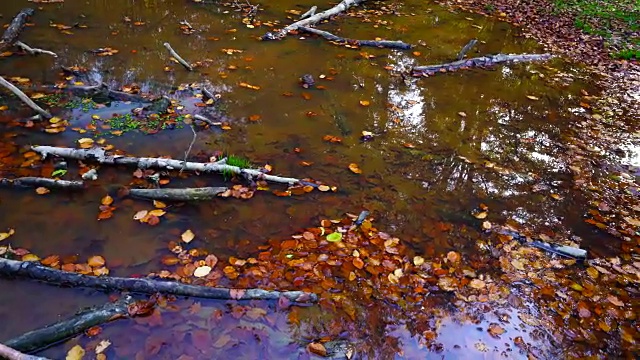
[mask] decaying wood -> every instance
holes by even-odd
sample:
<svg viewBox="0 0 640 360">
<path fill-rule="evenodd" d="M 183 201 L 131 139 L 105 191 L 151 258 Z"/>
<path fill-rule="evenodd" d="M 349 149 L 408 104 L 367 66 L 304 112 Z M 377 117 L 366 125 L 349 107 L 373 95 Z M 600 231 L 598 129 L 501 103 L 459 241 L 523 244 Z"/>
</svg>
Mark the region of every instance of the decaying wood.
<svg viewBox="0 0 640 360">
<path fill-rule="evenodd" d="M 48 360 L 48 358 L 41 357 L 25 354 L 5 345 L 0 344 L 0 358 L 10 360 Z"/>
<path fill-rule="evenodd" d="M 32 8 L 24 8 L 14 17 L 12 21 L 8 27 L 4 32 L 0 40 L 0 52 L 4 52 L 8 48 L 12 46 L 22 31 L 29 17 L 33 16 L 35 12 Z"/>
<path fill-rule="evenodd" d="M 177 282 L 151 279 L 147 278 L 128 278 L 104 276 L 99 277 L 67 272 L 41 265 L 35 262 L 19 261 L 0 258 L 0 275 L 9 276 L 20 276 L 42 281 L 48 284 L 57 284 L 66 286 L 95 288 L 106 291 L 126 291 L 138 293 L 171 295 L 226 300 L 276 300 L 283 297 L 291 301 L 300 303 L 317 301 L 317 295 L 300 291 L 273 291 L 258 289 L 235 289 L 190 285 Z"/>
<path fill-rule="evenodd" d="M 87 86 L 77 86 L 75 85 L 62 88 L 62 90 L 70 91 L 74 95 L 82 97 L 92 97 L 101 96 L 116 101 L 126 101 L 143 103 L 151 101 L 139 95 L 110 89 L 108 85 L 104 83 L 100 83 L 102 84 Z"/>
<path fill-rule="evenodd" d="M 408 50 L 412 48 L 412 45 L 405 43 L 401 41 L 373 40 L 359 40 L 347 38 L 340 37 L 326 31 L 321 30 L 314 28 L 299 26 L 298 29 L 302 31 L 314 34 L 321 36 L 330 41 L 335 43 L 352 45 L 362 47 L 367 47 L 388 48 L 395 49 Z"/>
<path fill-rule="evenodd" d="M 462 60 L 469 51 L 476 45 L 477 41 L 477 39 L 472 39 L 464 46 L 458 54 L 456 60 Z"/>
<path fill-rule="evenodd" d="M 0 186 L 32 187 L 41 187 L 76 190 L 83 189 L 84 185 L 83 181 L 74 181 L 37 177 L 22 177 L 14 179 L 0 178 Z"/>
<path fill-rule="evenodd" d="M 143 169 L 151 168 L 169 170 L 183 170 L 201 173 L 218 173 L 227 172 L 240 175 L 247 175 L 252 177 L 257 180 L 263 180 L 291 185 L 300 183 L 299 179 L 266 174 L 257 169 L 244 169 L 234 166 L 216 163 L 207 163 L 185 162 L 180 160 L 157 158 L 143 158 L 112 155 L 108 155 L 103 148 L 82 149 L 66 148 L 47 146 L 34 146 L 32 149 L 44 156 L 49 155 L 59 156 L 64 158 L 97 162 L 101 164 L 134 166 Z"/>
<path fill-rule="evenodd" d="M 329 9 L 293 23 L 274 33 L 267 33 L 261 38 L 264 40 L 278 40 L 286 37 L 289 32 L 297 29 L 300 27 L 307 27 L 318 23 L 321 21 L 336 15 L 349 9 L 350 7 L 355 6 L 365 1 L 366 0 L 342 0 L 340 3 Z"/>
<path fill-rule="evenodd" d="M 156 200 L 173 201 L 195 201 L 210 200 L 216 198 L 217 195 L 227 190 L 227 187 L 205 187 L 201 188 L 181 188 L 159 189 L 129 189 L 129 195 L 137 197 Z"/>
<path fill-rule="evenodd" d="M 44 54 L 49 55 L 53 57 L 58 57 L 57 54 L 51 51 L 37 48 L 33 48 L 26 44 L 20 41 L 17 41 L 13 44 L 17 47 L 32 55 Z"/>
<path fill-rule="evenodd" d="M 191 64 L 190 64 L 181 57 L 171 46 L 168 42 L 165 42 L 164 45 L 171 55 L 174 58 L 189 71 L 193 71 L 193 68 Z"/>
<path fill-rule="evenodd" d="M 43 117 L 48 119 L 52 117 L 50 113 L 43 109 L 34 102 L 25 94 L 21 90 L 5 79 L 0 76 L 0 84 L 9 90 L 14 94 L 22 101 L 31 108 Z"/>
<path fill-rule="evenodd" d="M 98 326 L 116 319 L 128 317 L 128 306 L 134 302 L 130 295 L 113 303 L 109 303 L 99 307 L 92 308 L 82 311 L 71 317 L 39 329 L 28 332 L 20 336 L 5 342 L 6 345 L 24 352 L 35 352 L 43 349 L 81 333 L 94 326 Z"/>
<path fill-rule="evenodd" d="M 542 61 L 550 59 L 553 56 L 550 54 L 499 54 L 495 55 L 489 55 L 475 58 L 460 60 L 449 63 L 434 65 L 413 67 L 411 75 L 419 77 L 419 76 L 432 75 L 441 72 L 454 71 L 462 69 L 477 67 L 486 67 L 502 63 Z"/>
</svg>

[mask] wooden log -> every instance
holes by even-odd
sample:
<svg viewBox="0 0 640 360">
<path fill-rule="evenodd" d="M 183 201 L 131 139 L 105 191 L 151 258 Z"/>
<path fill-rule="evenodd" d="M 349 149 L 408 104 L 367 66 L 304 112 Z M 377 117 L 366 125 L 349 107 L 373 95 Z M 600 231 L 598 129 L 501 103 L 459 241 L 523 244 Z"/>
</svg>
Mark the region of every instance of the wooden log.
<svg viewBox="0 0 640 360">
<path fill-rule="evenodd" d="M 35 352 L 82 333 L 89 328 L 109 322 L 116 319 L 129 317 L 128 306 L 134 302 L 130 295 L 113 303 L 109 303 L 99 307 L 92 308 L 82 311 L 75 315 L 69 318 L 47 326 L 43 328 L 31 331 L 5 342 L 6 345 L 24 352 Z"/>
<path fill-rule="evenodd" d="M 202 188 L 181 188 L 159 189 L 129 189 L 129 195 L 147 199 L 173 201 L 197 201 L 210 200 L 216 198 L 217 195 L 229 189 L 225 187 L 204 187 Z"/>
<path fill-rule="evenodd" d="M 56 284 L 65 286 L 94 288 L 106 291 L 126 291 L 138 293 L 153 294 L 157 293 L 171 295 L 226 300 L 276 300 L 283 297 L 293 302 L 304 303 L 317 301 L 317 295 L 300 291 L 273 291 L 258 289 L 235 289 L 190 285 L 177 282 L 151 279 L 147 278 L 129 278 L 102 276 L 98 277 L 62 271 L 57 269 L 47 267 L 35 262 L 19 261 L 0 258 L 0 275 L 9 276 L 20 276 L 42 281 L 48 284 Z"/>
<path fill-rule="evenodd" d="M 25 94 L 21 90 L 5 79 L 0 76 L 0 84 L 9 90 L 28 106 L 31 108 L 43 117 L 49 119 L 53 116 L 50 113 L 43 109 L 34 102 Z"/>
<path fill-rule="evenodd" d="M 33 48 L 26 44 L 20 41 L 17 41 L 13 44 L 17 47 L 18 47 L 31 55 L 45 54 L 56 58 L 58 57 L 56 53 L 50 51 L 37 48 Z"/>
<path fill-rule="evenodd" d="M 351 7 L 359 4 L 367 0 L 342 0 L 340 3 L 329 9 L 300 20 L 294 23 L 289 25 L 278 31 L 273 33 L 269 32 L 262 37 L 263 40 L 279 40 L 287 36 L 288 33 L 301 27 L 305 27 L 313 25 L 347 10 Z"/>
<path fill-rule="evenodd" d="M 79 190 L 84 188 L 84 184 L 83 181 L 74 181 L 37 177 L 22 177 L 20 178 L 10 179 L 4 178 L 0 178 L 0 186 L 32 187 L 41 187 L 54 188 L 74 190 Z"/>
<path fill-rule="evenodd" d="M 10 360 L 48 360 L 48 358 L 41 357 L 25 354 L 5 345 L 0 344 L 0 358 Z"/>
<path fill-rule="evenodd" d="M 108 165 L 118 165 L 133 166 L 143 169 L 151 168 L 155 169 L 172 170 L 183 170 L 201 173 L 220 173 L 227 172 L 240 175 L 246 174 L 258 180 L 263 180 L 291 185 L 300 183 L 300 179 L 266 174 L 261 171 L 262 170 L 241 168 L 225 164 L 213 163 L 205 163 L 187 162 L 180 160 L 160 158 L 143 158 L 113 155 L 108 155 L 102 148 L 82 149 L 66 148 L 47 146 L 33 146 L 32 149 L 45 157 L 49 155 L 59 156 L 64 158 L 95 162 Z"/>
<path fill-rule="evenodd" d="M 449 63 L 434 65 L 422 66 L 414 67 L 411 72 L 412 76 L 418 77 L 431 75 L 442 72 L 454 71 L 462 69 L 477 67 L 486 67 L 502 63 L 521 62 L 543 61 L 552 58 L 551 54 L 499 54 L 495 55 L 489 55 L 481 57 L 460 60 Z"/>
<path fill-rule="evenodd" d="M 32 8 L 24 8 L 14 17 L 12 21 L 8 27 L 4 32 L 0 40 L 0 52 L 4 52 L 8 48 L 12 46 L 22 31 L 29 17 L 33 16 L 35 12 Z"/>
<path fill-rule="evenodd" d="M 359 40 L 340 37 L 329 32 L 310 27 L 299 26 L 298 29 L 302 31 L 318 35 L 332 42 L 342 45 L 352 45 L 362 47 L 368 47 L 387 48 L 404 50 L 408 50 L 412 48 L 412 45 L 400 41 L 376 40 Z"/>
<path fill-rule="evenodd" d="M 164 45 L 171 55 L 174 58 L 189 71 L 193 71 L 193 69 L 192 65 L 185 61 L 171 46 L 168 42 L 165 42 Z"/>
</svg>

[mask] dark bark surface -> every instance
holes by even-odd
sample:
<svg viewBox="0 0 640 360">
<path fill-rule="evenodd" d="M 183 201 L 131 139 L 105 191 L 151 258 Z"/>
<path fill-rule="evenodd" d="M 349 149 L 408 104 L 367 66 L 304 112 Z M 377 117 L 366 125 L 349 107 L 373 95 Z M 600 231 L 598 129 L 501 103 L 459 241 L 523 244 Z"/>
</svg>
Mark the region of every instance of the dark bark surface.
<svg viewBox="0 0 640 360">
<path fill-rule="evenodd" d="M 35 12 L 32 8 L 25 8 L 20 11 L 13 19 L 9 26 L 4 32 L 0 40 L 0 52 L 4 52 L 8 48 L 12 46 L 19 36 L 23 29 L 29 17 L 33 16 Z"/>
</svg>

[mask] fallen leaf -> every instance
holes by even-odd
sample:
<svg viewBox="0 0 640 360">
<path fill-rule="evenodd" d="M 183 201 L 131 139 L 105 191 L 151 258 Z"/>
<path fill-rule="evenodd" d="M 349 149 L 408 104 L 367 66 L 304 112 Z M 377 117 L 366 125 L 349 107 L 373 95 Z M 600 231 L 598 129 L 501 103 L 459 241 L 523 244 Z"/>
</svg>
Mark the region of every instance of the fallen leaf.
<svg viewBox="0 0 640 360">
<path fill-rule="evenodd" d="M 36 189 L 36 193 L 40 195 L 43 195 L 48 193 L 51 191 L 47 188 L 43 187 L 39 187 Z"/>
<path fill-rule="evenodd" d="M 424 264 L 425 260 L 423 257 L 419 256 L 415 256 L 413 259 L 413 262 L 415 266 L 422 266 L 420 265 Z"/>
<path fill-rule="evenodd" d="M 537 101 L 538 99 L 539 101 L 539 98 L 535 96 L 531 95 L 527 95 L 526 97 L 531 100 Z"/>
<path fill-rule="evenodd" d="M 320 356 L 325 357 L 327 356 L 327 351 L 324 345 L 318 342 L 311 342 L 307 347 L 307 348 L 309 352 Z"/>
<path fill-rule="evenodd" d="M 359 103 L 361 106 L 365 106 L 365 107 L 370 105 L 370 102 L 366 100 L 360 100 Z"/>
<path fill-rule="evenodd" d="M 511 265 L 518 270 L 524 271 L 525 270 L 524 265 L 522 261 L 517 259 L 513 259 L 512 261 L 511 259 Z"/>
<path fill-rule="evenodd" d="M 101 204 L 107 206 L 112 204 L 113 202 L 113 198 L 111 196 L 107 195 L 101 199 Z"/>
<path fill-rule="evenodd" d="M 9 229 L 9 231 L 7 232 L 0 233 L 0 241 L 2 241 L 6 239 L 15 233 L 15 230 L 13 229 Z"/>
<path fill-rule="evenodd" d="M 147 216 L 149 212 L 146 210 L 139 210 L 133 217 L 133 219 L 136 220 L 140 221 L 141 220 Z"/>
<path fill-rule="evenodd" d="M 87 262 L 91 267 L 101 267 L 105 265 L 106 261 L 102 256 L 96 255 L 91 257 L 90 257 Z"/>
<path fill-rule="evenodd" d="M 624 305 L 624 303 L 615 296 L 613 295 L 609 295 L 607 298 L 607 300 L 611 303 L 616 306 L 623 307 Z"/>
<path fill-rule="evenodd" d="M 158 200 L 154 200 L 153 203 L 153 205 L 157 208 L 162 209 L 160 208 L 165 208 L 168 206 L 163 202 Z"/>
<path fill-rule="evenodd" d="M 188 228 L 181 236 L 181 238 L 183 242 L 188 243 L 192 241 L 195 237 L 195 234 L 189 229 Z"/>
<path fill-rule="evenodd" d="M 337 242 L 341 241 L 342 237 L 342 234 L 338 232 L 334 232 L 326 236 L 326 240 L 330 242 Z"/>
<path fill-rule="evenodd" d="M 204 265 L 206 266 L 201 266 L 195 269 L 194 273 L 192 274 L 196 277 L 203 277 L 208 275 L 212 270 L 212 268 L 208 266 Z"/>
<path fill-rule="evenodd" d="M 470 281 L 469 286 L 475 289 L 482 289 L 486 287 L 486 283 L 483 281 L 478 279 L 474 279 Z"/>
<path fill-rule="evenodd" d="M 491 323 L 488 328 L 488 331 L 490 335 L 496 338 L 500 338 L 498 337 L 504 333 L 505 333 L 505 329 L 496 323 Z"/>
<path fill-rule="evenodd" d="M 348 167 L 350 171 L 351 171 L 356 174 L 361 174 L 362 172 L 362 171 L 358 166 L 356 163 L 350 163 Z"/>
<path fill-rule="evenodd" d="M 100 354 L 104 352 L 111 344 L 112 343 L 108 340 L 103 340 L 96 346 L 95 351 L 96 354 Z"/>
<path fill-rule="evenodd" d="M 66 360 L 81 360 L 85 354 L 85 350 L 79 345 L 76 345 L 70 349 L 66 355 Z"/>
<path fill-rule="evenodd" d="M 160 217 L 167 213 L 164 210 L 160 209 L 155 209 L 150 211 L 149 210 L 148 215 L 151 216 Z"/>
<path fill-rule="evenodd" d="M 225 334 L 221 336 L 211 345 L 216 348 L 221 348 L 223 347 L 232 339 L 230 335 Z"/>
</svg>

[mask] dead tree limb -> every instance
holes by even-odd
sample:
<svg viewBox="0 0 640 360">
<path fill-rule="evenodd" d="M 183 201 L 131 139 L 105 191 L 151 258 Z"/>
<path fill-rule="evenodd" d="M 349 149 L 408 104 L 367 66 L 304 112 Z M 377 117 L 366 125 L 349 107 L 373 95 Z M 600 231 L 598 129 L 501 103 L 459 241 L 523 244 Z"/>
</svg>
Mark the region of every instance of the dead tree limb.
<svg viewBox="0 0 640 360">
<path fill-rule="evenodd" d="M 340 3 L 329 9 L 293 23 L 274 33 L 269 32 L 262 37 L 263 40 L 279 40 L 287 36 L 290 31 L 298 29 L 300 27 L 307 27 L 318 23 L 321 21 L 345 11 L 351 7 L 355 6 L 367 0 L 342 0 Z"/>
<path fill-rule="evenodd" d="M 76 96 L 87 97 L 103 96 L 112 100 L 117 101 L 145 102 L 149 102 L 151 101 L 139 95 L 110 89 L 108 85 L 104 83 L 100 83 L 102 84 L 87 86 L 68 86 L 60 89 L 69 91 Z"/>
<path fill-rule="evenodd" d="M 214 126 L 218 126 L 222 125 L 222 122 L 215 122 L 208 118 L 204 116 L 197 114 L 196 114 L 192 117 L 196 120 L 201 121 L 213 127 Z"/>
<path fill-rule="evenodd" d="M 239 175 L 247 175 L 257 180 L 262 180 L 291 185 L 300 183 L 299 179 L 266 174 L 257 169 L 248 169 L 224 164 L 212 163 L 207 163 L 185 162 L 180 160 L 159 158 L 143 158 L 113 155 L 108 155 L 102 148 L 82 149 L 66 148 L 47 146 L 35 146 L 31 148 L 45 157 L 49 155 L 59 156 L 64 158 L 95 162 L 108 165 L 120 165 L 133 166 L 143 169 L 151 168 L 169 170 L 178 170 L 182 169 L 200 173 L 218 173 L 227 172 Z"/>
<path fill-rule="evenodd" d="M 462 60 L 469 51 L 476 45 L 477 41 L 477 39 L 472 39 L 464 46 L 458 54 L 456 60 Z"/>
<path fill-rule="evenodd" d="M 36 177 L 23 177 L 14 179 L 0 178 L 0 186 L 32 187 L 42 187 L 75 190 L 83 189 L 84 185 L 83 181 L 72 181 L 48 178 Z"/>
<path fill-rule="evenodd" d="M 201 188 L 181 188 L 159 189 L 129 189 L 129 195 L 147 199 L 171 201 L 195 201 L 210 200 L 216 198 L 218 194 L 222 193 L 228 189 L 225 187 L 205 187 Z"/>
<path fill-rule="evenodd" d="M 298 29 L 302 31 L 318 35 L 334 43 L 341 45 L 351 45 L 361 47 L 369 47 L 386 48 L 408 50 L 412 48 L 412 45 L 400 41 L 374 40 L 359 40 L 340 37 L 329 32 L 310 27 L 299 26 Z"/>
<path fill-rule="evenodd" d="M 34 352 L 48 347 L 61 341 L 72 337 L 83 332 L 91 327 L 103 324 L 119 318 L 125 318 L 129 316 L 128 310 L 128 306 L 134 302 L 130 295 L 113 303 L 109 303 L 99 307 L 92 308 L 82 311 L 71 317 L 39 329 L 28 332 L 20 336 L 5 342 L 6 345 L 24 352 Z"/>
<path fill-rule="evenodd" d="M 174 58 L 189 71 L 193 71 L 193 68 L 191 64 L 190 64 L 181 57 L 171 46 L 168 42 L 164 42 L 164 47 L 169 51 L 170 55 Z"/>
<path fill-rule="evenodd" d="M 14 17 L 12 21 L 8 27 L 5 31 L 0 39 L 0 52 L 4 52 L 8 48 L 12 46 L 22 31 L 29 17 L 33 16 L 35 12 L 32 8 L 24 8 Z"/>
<path fill-rule="evenodd" d="M 313 5 L 308 11 L 301 15 L 299 19 L 301 20 L 309 17 L 314 15 L 315 14 L 317 10 L 317 6 Z"/>
<path fill-rule="evenodd" d="M 419 66 L 412 69 L 411 74 L 416 77 L 432 75 L 441 72 L 447 72 L 476 67 L 486 67 L 502 63 L 542 61 L 550 59 L 553 55 L 549 54 L 499 54 L 461 60 L 443 64 L 424 66 Z"/>
<path fill-rule="evenodd" d="M 26 44 L 20 41 L 17 41 L 13 44 L 17 47 L 23 50 L 31 55 L 45 54 L 57 58 L 57 54 L 51 51 L 37 48 L 33 48 Z"/>
<path fill-rule="evenodd" d="M 48 358 L 41 357 L 25 354 L 5 345 L 0 344 L 0 358 L 10 360 L 48 360 Z"/>
<path fill-rule="evenodd" d="M 45 118 L 49 119 L 53 116 L 50 113 L 43 109 L 34 102 L 25 94 L 21 90 L 15 86 L 10 82 L 0 76 L 0 84 L 9 90 L 14 94 L 22 101 L 31 108 L 39 114 Z"/>
<path fill-rule="evenodd" d="M 98 277 L 63 271 L 41 265 L 35 262 L 21 261 L 0 258 L 0 275 L 9 276 L 20 276 L 42 281 L 48 284 L 57 284 L 66 286 L 95 288 L 106 291 L 126 291 L 138 293 L 152 294 L 161 293 L 159 294 L 226 300 L 276 300 L 283 296 L 291 301 L 300 303 L 317 301 L 317 295 L 300 291 L 273 291 L 258 289 L 235 289 L 190 285 L 177 282 L 151 279 L 147 278 L 129 278 L 102 276 Z"/>
</svg>

